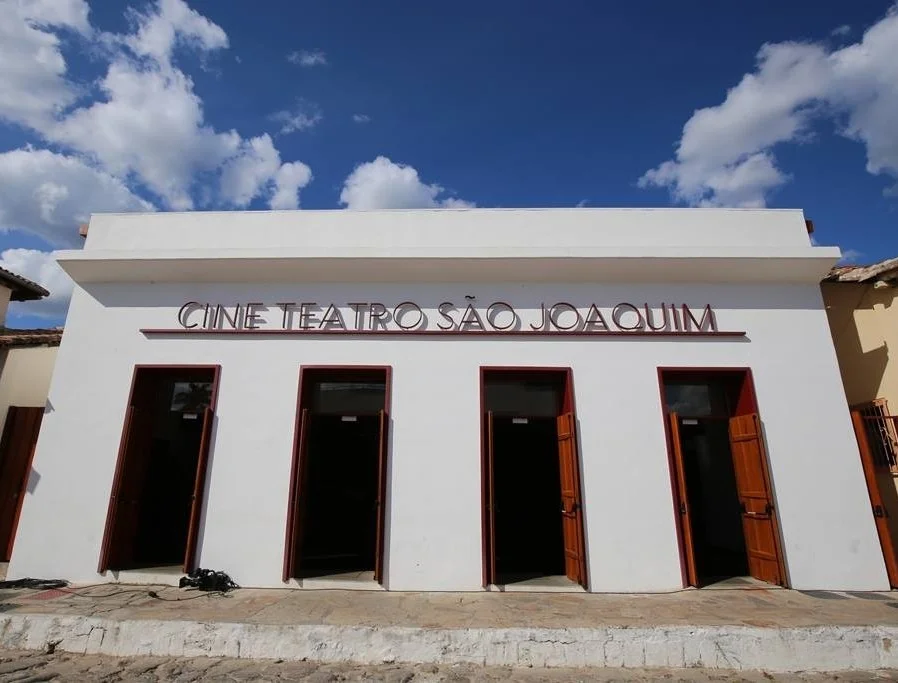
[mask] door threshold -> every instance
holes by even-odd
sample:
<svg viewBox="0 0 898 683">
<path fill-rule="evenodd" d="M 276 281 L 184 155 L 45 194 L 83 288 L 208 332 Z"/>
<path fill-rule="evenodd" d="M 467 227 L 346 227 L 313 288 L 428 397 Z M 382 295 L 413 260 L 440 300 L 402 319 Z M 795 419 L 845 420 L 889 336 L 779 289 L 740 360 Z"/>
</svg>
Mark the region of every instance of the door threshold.
<svg viewBox="0 0 898 683">
<path fill-rule="evenodd" d="M 582 586 L 563 575 L 554 575 L 552 576 L 544 576 L 501 584 L 493 584 L 488 587 L 489 591 L 508 592 L 562 592 L 566 593 L 581 592 L 586 592 Z"/>
<path fill-rule="evenodd" d="M 186 575 L 181 565 L 166 565 L 135 569 L 119 570 L 108 570 L 105 575 L 111 575 L 116 582 L 132 584 L 143 584 L 168 585 L 177 584 L 180 577 Z"/>
<path fill-rule="evenodd" d="M 781 590 L 784 588 L 776 584 L 769 583 L 750 576 L 739 576 L 720 579 L 711 579 L 709 583 L 701 586 L 699 590 Z"/>
<path fill-rule="evenodd" d="M 384 587 L 374 579 L 374 571 L 363 571 L 361 572 L 344 572 L 298 579 L 294 578 L 287 583 L 292 587 L 311 590 L 352 590 L 375 591 L 385 591 Z"/>
</svg>

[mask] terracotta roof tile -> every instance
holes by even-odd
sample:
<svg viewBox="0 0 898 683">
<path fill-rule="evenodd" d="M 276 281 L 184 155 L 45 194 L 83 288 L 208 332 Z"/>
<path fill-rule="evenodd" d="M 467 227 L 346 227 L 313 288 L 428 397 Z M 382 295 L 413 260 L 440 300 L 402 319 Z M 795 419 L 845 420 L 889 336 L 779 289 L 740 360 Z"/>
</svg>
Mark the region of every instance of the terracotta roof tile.
<svg viewBox="0 0 898 683">
<path fill-rule="evenodd" d="M 871 282 L 877 280 L 893 280 L 898 279 L 898 258 L 893 258 L 869 265 L 857 265 L 835 266 L 824 279 L 825 282 Z"/>
<path fill-rule="evenodd" d="M 40 329 L 22 329 L 0 328 L 0 348 L 24 347 L 33 346 L 59 346 L 63 332 L 62 328 Z"/>
<path fill-rule="evenodd" d="M 28 301 L 41 299 L 49 295 L 49 291 L 40 285 L 24 277 L 14 273 L 4 268 L 0 267 L 0 284 L 4 285 L 12 290 L 10 298 L 14 301 Z"/>
</svg>

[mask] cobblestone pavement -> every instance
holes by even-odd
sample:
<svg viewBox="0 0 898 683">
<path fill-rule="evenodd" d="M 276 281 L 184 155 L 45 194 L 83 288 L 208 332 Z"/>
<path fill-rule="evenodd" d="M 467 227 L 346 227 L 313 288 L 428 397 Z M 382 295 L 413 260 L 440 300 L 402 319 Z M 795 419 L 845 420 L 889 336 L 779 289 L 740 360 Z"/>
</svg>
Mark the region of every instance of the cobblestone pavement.
<svg viewBox="0 0 898 683">
<path fill-rule="evenodd" d="M 859 683 L 863 681 L 893 681 L 898 679 L 898 672 L 853 672 L 841 674 L 804 674 L 774 675 L 763 672 L 729 672 L 697 670 L 567 669 L 515 669 L 466 665 L 446 666 L 424 665 L 361 665 L 204 658 L 112 657 L 58 653 L 51 654 L 19 651 L 0 651 L 0 682 L 35 683 L 39 681 L 76 681 L 80 683 L 129 681 L 148 682 L 160 681 L 185 682 L 194 681 L 232 683 L 243 681 L 304 681 L 308 683 L 328 683 L 334 681 L 366 681 L 388 683 L 426 683 L 440 681 L 456 683 L 506 681 L 525 683 L 544 681 L 555 683 L 629 681 L 686 681 L 700 683 L 720 681 L 746 681 L 751 683 L 840 681 L 846 683 Z"/>
</svg>

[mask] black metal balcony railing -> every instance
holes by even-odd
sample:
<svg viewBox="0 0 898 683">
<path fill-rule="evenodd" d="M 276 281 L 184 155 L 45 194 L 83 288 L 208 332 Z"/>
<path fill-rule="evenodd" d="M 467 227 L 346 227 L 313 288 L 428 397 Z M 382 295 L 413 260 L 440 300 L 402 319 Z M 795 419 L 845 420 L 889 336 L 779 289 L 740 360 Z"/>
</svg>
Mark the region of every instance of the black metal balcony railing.
<svg viewBox="0 0 898 683">
<path fill-rule="evenodd" d="M 877 469 L 886 470 L 898 474 L 898 416 L 891 416 L 887 414 L 883 406 L 874 403 L 863 407 L 860 411 L 862 416 L 868 443 L 874 463 Z"/>
</svg>

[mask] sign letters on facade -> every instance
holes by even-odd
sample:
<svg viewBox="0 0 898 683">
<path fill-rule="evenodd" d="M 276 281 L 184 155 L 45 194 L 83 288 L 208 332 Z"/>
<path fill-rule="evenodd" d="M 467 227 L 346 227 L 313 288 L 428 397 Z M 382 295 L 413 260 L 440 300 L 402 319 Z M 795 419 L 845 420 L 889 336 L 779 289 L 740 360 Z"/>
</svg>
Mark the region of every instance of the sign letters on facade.
<svg viewBox="0 0 898 683">
<path fill-rule="evenodd" d="M 450 334 L 467 333 L 566 334 L 661 333 L 672 334 L 719 333 L 715 312 L 710 304 L 695 308 L 685 303 L 638 304 L 625 302 L 603 307 L 593 303 L 576 305 L 568 302 L 539 303 L 538 307 L 520 308 L 503 301 L 479 304 L 470 296 L 464 304 L 447 301 L 426 308 L 411 300 L 389 305 L 379 302 L 320 303 L 316 302 L 277 302 L 273 304 L 250 302 L 227 305 L 193 301 L 186 302 L 177 312 L 178 331 L 212 332 L 219 331 L 318 333 L 415 333 Z"/>
</svg>

